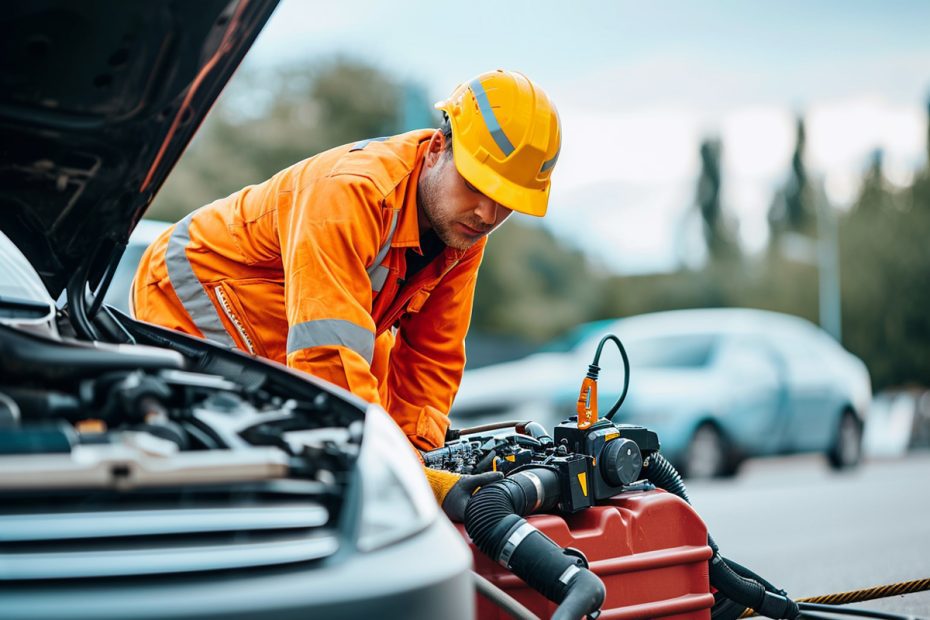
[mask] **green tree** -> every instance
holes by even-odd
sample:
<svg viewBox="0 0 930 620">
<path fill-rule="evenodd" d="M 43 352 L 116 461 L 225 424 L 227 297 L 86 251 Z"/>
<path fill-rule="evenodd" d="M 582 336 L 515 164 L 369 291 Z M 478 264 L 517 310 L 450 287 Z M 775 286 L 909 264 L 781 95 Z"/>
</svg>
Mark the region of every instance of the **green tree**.
<svg viewBox="0 0 930 620">
<path fill-rule="evenodd" d="M 812 235 L 816 228 L 816 208 L 814 192 L 811 186 L 805 162 L 806 132 L 803 117 L 798 117 L 796 124 L 796 140 L 791 162 L 791 168 L 788 180 L 776 195 L 769 212 L 770 231 L 775 240 L 787 231 Z"/>
<path fill-rule="evenodd" d="M 603 295 L 602 279 L 593 272 L 583 254 L 564 245 L 542 226 L 525 224 L 514 216 L 490 236 L 476 287 L 473 327 L 485 333 L 516 336 L 536 343 L 552 337 L 579 323 L 593 319 Z"/>
<path fill-rule="evenodd" d="M 712 138 L 703 140 L 700 147 L 701 169 L 697 186 L 695 203 L 702 219 L 703 234 L 709 256 L 715 260 L 731 258 L 739 253 L 739 248 L 731 225 L 727 218 L 721 203 L 721 169 L 722 145 L 720 139 Z"/>
<path fill-rule="evenodd" d="M 876 389 L 911 383 L 927 384 L 930 376 L 930 253 L 927 249 L 930 238 L 930 187 L 926 166 L 909 189 L 889 187 L 882 173 L 882 157 L 877 151 L 865 176 L 857 200 L 840 225 L 843 303 L 844 344 L 867 363 Z"/>
</svg>

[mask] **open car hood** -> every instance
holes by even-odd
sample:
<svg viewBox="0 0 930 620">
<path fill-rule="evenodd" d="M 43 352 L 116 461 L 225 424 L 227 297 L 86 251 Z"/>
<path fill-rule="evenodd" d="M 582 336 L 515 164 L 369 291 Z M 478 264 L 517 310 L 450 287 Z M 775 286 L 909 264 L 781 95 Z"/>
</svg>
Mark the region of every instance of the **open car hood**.
<svg viewBox="0 0 930 620">
<path fill-rule="evenodd" d="M 195 2 L 171 2 L 159 0 L 26 0 L 5 4 L 0 16 L 0 226 L 37 270 L 54 298 L 72 281 L 96 284 L 118 261 L 126 240 L 209 109 L 275 7 L 277 0 L 199 0 Z"/>
</svg>

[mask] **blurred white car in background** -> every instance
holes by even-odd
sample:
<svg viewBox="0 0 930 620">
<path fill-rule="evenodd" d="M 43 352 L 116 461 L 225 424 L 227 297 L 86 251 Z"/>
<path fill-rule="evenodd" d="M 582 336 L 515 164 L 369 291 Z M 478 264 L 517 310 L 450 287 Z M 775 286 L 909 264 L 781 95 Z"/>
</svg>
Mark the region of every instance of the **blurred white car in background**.
<svg viewBox="0 0 930 620">
<path fill-rule="evenodd" d="M 614 332 L 625 344 L 632 366 L 629 396 L 613 420 L 641 424 L 658 432 L 664 455 L 690 477 L 710 477 L 730 474 L 748 457 L 821 451 L 835 468 L 845 468 L 859 463 L 865 416 L 871 401 L 870 376 L 864 364 L 819 328 L 799 317 L 751 309 L 702 309 L 670 311 L 582 325 L 566 338 L 524 359 L 466 371 L 452 413 L 455 428 L 510 418 L 535 420 L 549 427 L 574 413 L 579 387 L 601 336 Z M 619 395 L 623 380 L 621 357 L 609 342 L 600 359 L 602 371 L 598 385 L 601 416 L 607 413 Z"/>
</svg>

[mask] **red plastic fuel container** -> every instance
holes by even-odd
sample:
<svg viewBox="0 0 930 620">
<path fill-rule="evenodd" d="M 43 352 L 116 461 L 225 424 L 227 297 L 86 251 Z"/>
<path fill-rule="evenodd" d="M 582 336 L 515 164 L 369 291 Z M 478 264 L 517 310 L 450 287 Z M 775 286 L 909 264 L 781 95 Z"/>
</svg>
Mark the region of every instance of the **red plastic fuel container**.
<svg viewBox="0 0 930 620">
<path fill-rule="evenodd" d="M 590 564 L 589 568 L 602 579 L 606 587 L 606 598 L 600 620 L 649 618 L 694 619 L 709 619 L 714 600 L 710 589 L 707 562 L 713 553 L 707 545 L 707 527 L 690 505 L 674 495 L 658 490 L 627 494 L 573 515 L 533 515 L 528 521 L 562 547 L 573 547 L 583 552 Z M 557 607 L 471 544 L 477 572 L 520 602 L 541 618 L 549 618 Z M 507 620 L 510 616 L 485 598 L 477 596 L 477 617 L 481 620 Z M 462 535 L 468 540 L 464 527 L 459 525 Z"/>
</svg>

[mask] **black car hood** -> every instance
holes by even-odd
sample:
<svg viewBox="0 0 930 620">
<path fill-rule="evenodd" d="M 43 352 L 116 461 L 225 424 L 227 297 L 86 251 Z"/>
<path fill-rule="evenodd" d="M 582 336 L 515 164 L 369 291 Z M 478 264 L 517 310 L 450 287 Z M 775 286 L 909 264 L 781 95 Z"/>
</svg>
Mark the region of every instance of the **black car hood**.
<svg viewBox="0 0 930 620">
<path fill-rule="evenodd" d="M 0 229 L 10 237 L 38 271 L 52 296 L 56 297 L 73 277 L 84 278 L 93 283 L 119 259 L 126 240 L 221 90 L 277 4 L 277 0 L 81 0 L 24 0 L 5 4 L 0 12 Z"/>
</svg>

